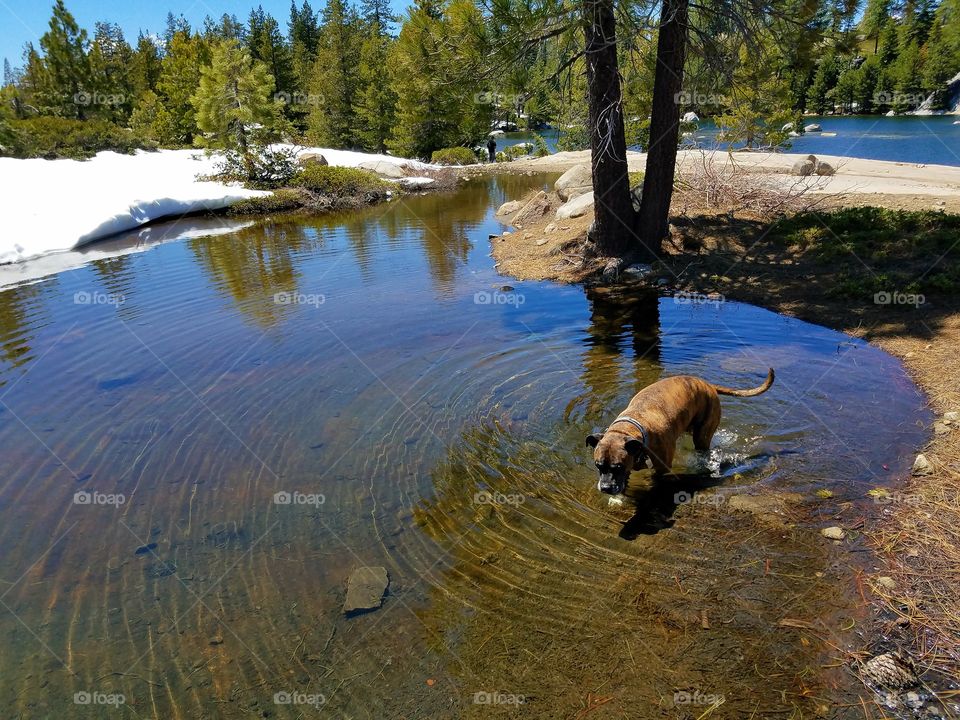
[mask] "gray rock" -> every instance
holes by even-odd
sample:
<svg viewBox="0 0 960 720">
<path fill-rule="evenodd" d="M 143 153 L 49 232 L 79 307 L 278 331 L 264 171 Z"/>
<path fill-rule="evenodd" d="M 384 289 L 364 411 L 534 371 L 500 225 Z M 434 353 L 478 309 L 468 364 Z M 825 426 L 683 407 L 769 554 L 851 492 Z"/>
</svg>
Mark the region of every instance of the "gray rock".
<svg viewBox="0 0 960 720">
<path fill-rule="evenodd" d="M 556 215 L 556 219 L 569 219 L 579 217 L 585 214 L 594 207 L 594 193 L 591 191 L 575 197 L 568 201 L 557 210 Z"/>
<path fill-rule="evenodd" d="M 328 161 L 321 153 L 307 152 L 300 155 L 298 159 L 299 164 L 304 167 L 308 165 L 314 164 L 322 166 L 328 166 Z"/>
<path fill-rule="evenodd" d="M 836 172 L 834 168 L 831 164 L 819 160 L 816 164 L 815 173 L 819 176 L 833 176 Z"/>
<path fill-rule="evenodd" d="M 953 411 L 944 413 L 943 420 L 950 423 L 956 422 L 960 422 L 960 412 Z"/>
<path fill-rule="evenodd" d="M 922 476 L 931 474 L 933 470 L 932 466 L 924 454 L 918 454 L 912 468 L 912 474 L 916 476 Z"/>
<path fill-rule="evenodd" d="M 805 126 L 804 131 L 809 133 L 818 132 L 822 132 L 822 125 L 815 123 L 810 124 Z"/>
<path fill-rule="evenodd" d="M 951 429 L 950 425 L 944 422 L 938 421 L 934 423 L 933 428 L 935 435 L 945 435 L 950 433 Z"/>
<path fill-rule="evenodd" d="M 573 167 L 568 170 L 555 182 L 554 189 L 558 196 L 565 202 L 570 200 L 578 196 L 592 191 L 592 172 L 589 164 L 581 164 Z"/>
<path fill-rule="evenodd" d="M 796 161 L 792 167 L 791 172 L 792 174 L 800 176 L 810 176 L 816 171 L 817 163 L 816 156 L 810 155 L 807 158 Z"/>
<path fill-rule="evenodd" d="M 548 225 L 544 227 L 543 231 L 546 233 L 552 233 L 556 231 L 557 227 L 555 223 L 549 223 Z"/>
<path fill-rule="evenodd" d="M 358 614 L 363 612 L 375 610 L 381 607 L 384 595 L 389 587 L 389 579 L 387 571 L 384 567 L 361 567 L 354 570 L 349 579 L 346 599 L 343 608 L 344 614 Z"/>
<path fill-rule="evenodd" d="M 397 164 L 386 161 L 378 160 L 359 162 L 359 168 L 371 171 L 381 177 L 395 179 L 406 177 L 403 168 Z"/>
<path fill-rule="evenodd" d="M 698 123 L 700 120 L 695 112 L 689 111 L 682 116 L 682 122 L 687 123 Z"/>
<path fill-rule="evenodd" d="M 903 699 L 905 704 L 912 709 L 919 709 L 924 705 L 923 701 L 919 694 L 913 691 L 910 691 L 904 695 Z"/>
<path fill-rule="evenodd" d="M 551 209 L 549 200 L 545 192 L 541 191 L 523 206 L 513 219 L 513 225 L 527 224 L 529 222 L 536 222 L 546 215 Z"/>
<path fill-rule="evenodd" d="M 841 528 L 837 526 L 830 527 L 821 529 L 821 535 L 832 540 L 843 540 L 846 535 L 845 531 Z"/>
<path fill-rule="evenodd" d="M 496 214 L 498 216 L 511 214 L 520 210 L 524 205 L 518 201 L 508 201 L 502 205 L 497 209 Z"/>
</svg>

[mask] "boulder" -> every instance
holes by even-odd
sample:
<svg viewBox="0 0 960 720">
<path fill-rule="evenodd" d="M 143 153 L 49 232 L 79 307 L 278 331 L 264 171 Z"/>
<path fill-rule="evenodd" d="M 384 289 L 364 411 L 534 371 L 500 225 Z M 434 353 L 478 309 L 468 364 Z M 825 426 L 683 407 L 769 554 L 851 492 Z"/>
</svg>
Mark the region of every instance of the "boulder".
<svg viewBox="0 0 960 720">
<path fill-rule="evenodd" d="M 398 179 L 405 177 L 404 169 L 398 164 L 382 160 L 362 161 L 358 166 L 359 168 L 371 171 L 383 178 Z"/>
<path fill-rule="evenodd" d="M 802 176 L 809 176 L 814 174 L 816 170 L 818 161 L 814 155 L 808 155 L 807 158 L 796 161 L 792 167 L 791 172 L 792 174 Z"/>
<path fill-rule="evenodd" d="M 536 221 L 542 218 L 549 212 L 551 208 L 549 200 L 545 192 L 539 191 L 516 215 L 512 221 L 514 225 L 521 225 Z"/>
<path fill-rule="evenodd" d="M 575 197 L 592 191 L 592 173 L 590 164 L 581 164 L 573 167 L 566 171 L 554 184 L 554 189 L 562 201 L 566 202 Z"/>
<path fill-rule="evenodd" d="M 590 192 L 577 196 L 568 201 L 557 210 L 556 215 L 556 219 L 567 219 L 580 217 L 593 208 L 594 202 L 594 194 L 591 190 Z"/>
<path fill-rule="evenodd" d="M 816 123 L 812 123 L 805 126 L 804 131 L 808 133 L 822 132 L 822 126 Z"/>
<path fill-rule="evenodd" d="M 685 123 L 698 123 L 700 119 L 695 112 L 689 111 L 683 115 L 682 121 Z"/>
<path fill-rule="evenodd" d="M 343 608 L 344 614 L 356 614 L 377 609 L 381 607 L 384 595 L 389 587 L 389 578 L 385 567 L 359 567 L 351 574 L 348 580 L 348 586 L 346 599 Z"/>
<path fill-rule="evenodd" d="M 915 476 L 922 476 L 931 474 L 933 470 L 932 466 L 924 454 L 917 454 L 912 470 L 912 474 Z"/>
<path fill-rule="evenodd" d="M 523 204 L 519 201 L 508 201 L 499 207 L 496 212 L 496 216 L 508 215 L 516 212 L 522 208 Z"/>
<path fill-rule="evenodd" d="M 298 161 L 301 166 L 305 166 L 313 164 L 323 166 L 327 166 L 328 162 L 324 156 L 321 153 L 307 152 L 302 154 L 298 157 Z"/>
<path fill-rule="evenodd" d="M 816 175 L 821 176 L 833 176 L 836 172 L 834 167 L 828 163 L 823 161 L 817 161 L 816 164 L 815 171 Z"/>
</svg>

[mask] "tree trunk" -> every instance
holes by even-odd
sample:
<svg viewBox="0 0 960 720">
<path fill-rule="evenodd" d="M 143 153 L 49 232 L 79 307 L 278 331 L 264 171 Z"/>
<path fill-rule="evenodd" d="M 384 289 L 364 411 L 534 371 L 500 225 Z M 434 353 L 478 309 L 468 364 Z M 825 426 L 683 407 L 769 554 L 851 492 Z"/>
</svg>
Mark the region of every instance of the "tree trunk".
<svg viewBox="0 0 960 720">
<path fill-rule="evenodd" d="M 672 198 L 680 125 L 680 109 L 678 97 L 682 89 L 685 56 L 688 38 L 688 12 L 689 0 L 662 0 L 650 128 L 650 136 L 639 218 L 642 242 L 652 255 L 659 255 L 669 227 L 669 211 Z"/>
<path fill-rule="evenodd" d="M 636 245 L 636 220 L 630 196 L 620 79 L 618 69 L 615 20 L 613 0 L 584 0 L 584 24 L 592 172 L 595 219 L 590 235 L 603 255 L 624 256 Z"/>
</svg>

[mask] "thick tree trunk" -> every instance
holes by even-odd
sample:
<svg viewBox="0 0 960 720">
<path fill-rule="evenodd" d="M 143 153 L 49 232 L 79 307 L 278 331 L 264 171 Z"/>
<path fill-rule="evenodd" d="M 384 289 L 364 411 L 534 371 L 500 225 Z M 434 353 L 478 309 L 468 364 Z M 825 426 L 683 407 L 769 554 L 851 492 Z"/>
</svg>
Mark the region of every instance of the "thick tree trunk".
<svg viewBox="0 0 960 720">
<path fill-rule="evenodd" d="M 602 254 L 616 256 L 626 255 L 637 244 L 635 215 L 630 196 L 620 79 L 618 69 L 615 20 L 613 0 L 584 0 L 585 57 L 587 70 L 588 100 L 595 216 L 591 237 Z"/>
<path fill-rule="evenodd" d="M 689 0 L 662 0 L 661 19 L 659 29 L 650 130 L 650 137 L 639 218 L 639 226 L 643 245 L 654 255 L 659 254 L 669 227 L 669 211 L 672 198 L 680 125 L 679 95 L 682 90 L 683 75 L 688 35 L 688 12 Z"/>
</svg>

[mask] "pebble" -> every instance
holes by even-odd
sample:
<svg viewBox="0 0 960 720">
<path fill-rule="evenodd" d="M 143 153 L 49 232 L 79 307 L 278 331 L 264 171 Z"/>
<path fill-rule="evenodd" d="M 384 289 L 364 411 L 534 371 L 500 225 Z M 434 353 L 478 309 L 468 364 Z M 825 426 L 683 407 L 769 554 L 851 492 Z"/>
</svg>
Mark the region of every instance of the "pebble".
<svg viewBox="0 0 960 720">
<path fill-rule="evenodd" d="M 831 527 L 825 528 L 820 531 L 823 536 L 829 539 L 836 540 L 840 540 L 844 539 L 846 534 L 844 530 L 836 525 Z"/>
<path fill-rule="evenodd" d="M 538 246 L 542 246 L 548 243 L 549 242 L 548 238 L 542 238 L 538 240 L 537 239 L 536 245 Z"/>
<path fill-rule="evenodd" d="M 378 609 L 382 605 L 383 597 L 389 586 L 389 578 L 385 567 L 359 567 L 349 576 L 347 594 L 343 609 L 344 614 L 351 614 Z"/>
<path fill-rule="evenodd" d="M 960 422 L 960 412 L 954 411 L 946 412 L 943 416 L 943 420 L 946 422 Z"/>
<path fill-rule="evenodd" d="M 881 586 L 888 589 L 893 589 L 896 587 L 896 583 L 891 577 L 887 576 L 881 576 L 877 578 L 877 583 Z"/>
<path fill-rule="evenodd" d="M 951 430 L 950 426 L 944 422 L 938 421 L 934 423 L 933 428 L 935 435 L 942 435 L 949 434 Z"/>
<path fill-rule="evenodd" d="M 932 473 L 932 467 L 924 454 L 917 454 L 912 470 L 912 474 L 916 476 L 928 475 Z"/>
<path fill-rule="evenodd" d="M 913 709 L 917 709 L 923 706 L 923 701 L 919 694 L 913 691 L 910 691 L 904 695 L 904 701 L 907 706 Z"/>
</svg>

